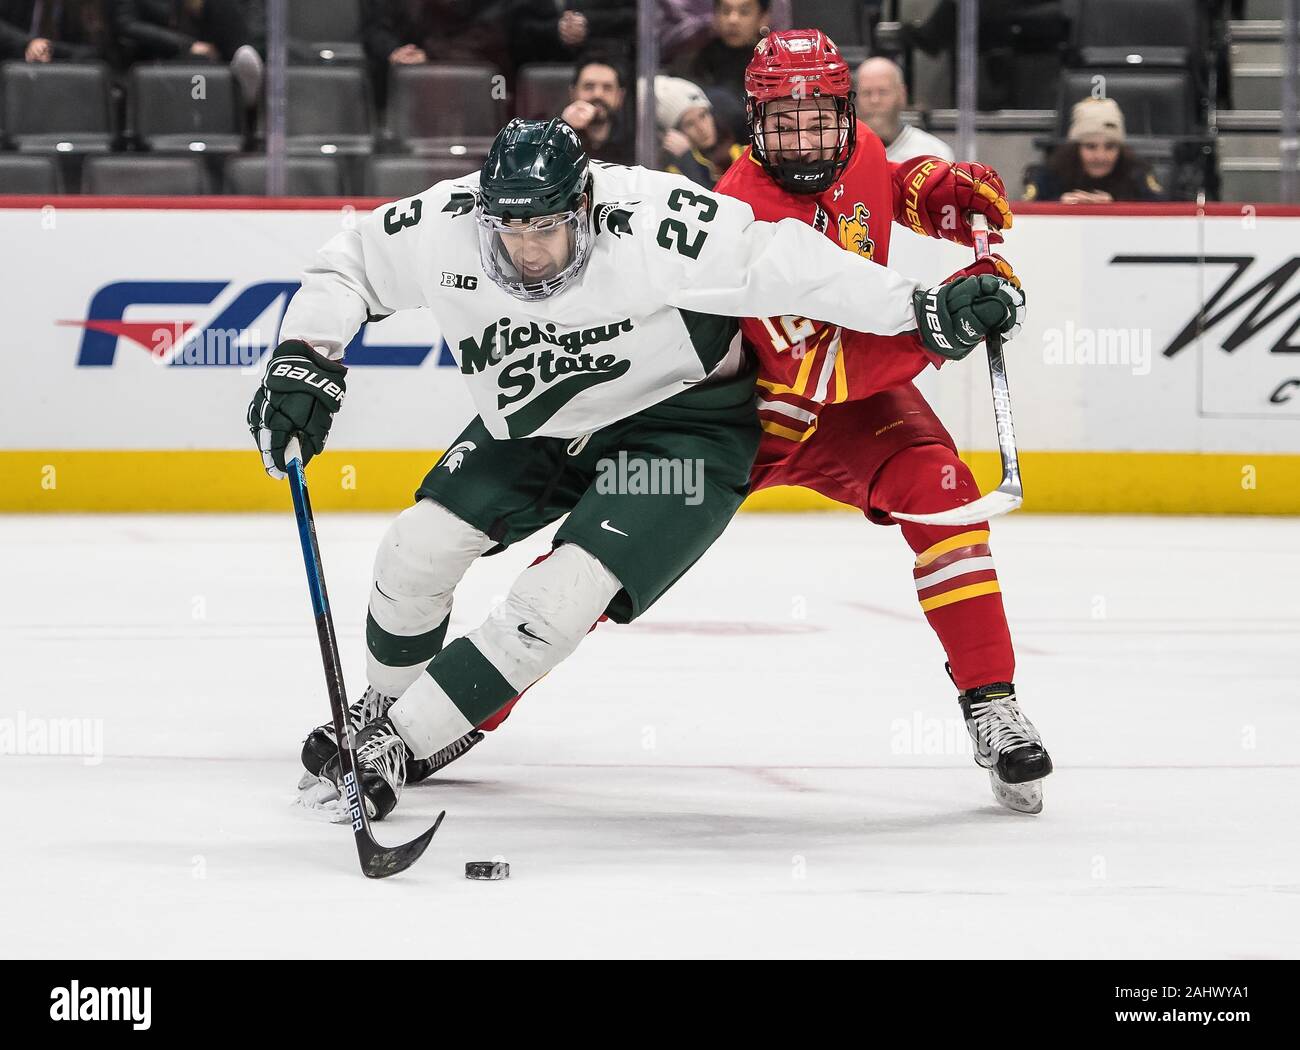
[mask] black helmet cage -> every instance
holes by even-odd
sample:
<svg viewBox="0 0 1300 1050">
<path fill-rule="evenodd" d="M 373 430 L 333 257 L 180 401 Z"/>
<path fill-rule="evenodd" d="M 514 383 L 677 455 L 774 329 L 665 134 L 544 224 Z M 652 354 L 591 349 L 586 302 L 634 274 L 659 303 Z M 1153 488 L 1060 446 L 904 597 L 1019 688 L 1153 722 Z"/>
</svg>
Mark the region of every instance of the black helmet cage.
<svg viewBox="0 0 1300 1050">
<path fill-rule="evenodd" d="M 783 189 L 796 194 L 817 194 L 826 191 L 845 170 L 856 146 L 856 92 L 850 91 L 847 96 L 823 96 L 815 89 L 803 97 L 787 96 L 781 102 L 793 98 L 799 104 L 792 109 L 783 109 L 782 113 L 796 114 L 805 110 L 821 110 L 821 106 L 805 105 L 808 101 L 826 97 L 833 99 L 839 132 L 838 142 L 832 157 L 811 162 L 773 159 L 775 154 L 797 151 L 797 141 L 788 147 L 782 140 L 788 135 L 795 136 L 794 132 L 766 134 L 764 128 L 769 102 L 750 97 L 746 99 L 753 154 L 762 166 Z M 769 142 L 768 137 L 774 137 L 777 141 Z"/>
</svg>

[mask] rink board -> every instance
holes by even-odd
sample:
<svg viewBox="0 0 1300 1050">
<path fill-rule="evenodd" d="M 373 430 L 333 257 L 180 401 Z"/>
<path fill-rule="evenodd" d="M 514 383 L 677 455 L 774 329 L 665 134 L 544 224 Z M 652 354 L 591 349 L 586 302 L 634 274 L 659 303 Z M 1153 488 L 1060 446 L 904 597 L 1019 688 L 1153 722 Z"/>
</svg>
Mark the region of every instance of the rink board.
<svg viewBox="0 0 1300 1050">
<path fill-rule="evenodd" d="M 0 198 L 9 306 L 0 352 L 9 385 L 0 404 L 0 510 L 246 510 L 282 508 L 288 496 L 262 474 L 244 423 L 245 409 L 300 273 L 317 247 L 375 201 L 263 201 L 251 199 L 32 199 Z M 1005 250 L 1026 285 L 1030 317 L 1007 356 L 1030 511 L 1300 514 L 1300 293 L 1295 287 L 1300 211 L 1266 206 L 1118 206 L 1090 211 L 1024 205 Z M 349 350 L 349 398 L 331 436 L 331 452 L 312 468 L 315 498 L 322 508 L 383 509 L 406 504 L 416 483 L 473 414 L 460 379 L 428 311 L 411 311 L 365 327 Z M 918 380 L 987 488 L 997 474 L 987 372 L 980 354 Z M 922 240 L 894 227 L 891 263 L 921 280 L 935 282 L 970 257 L 958 246 Z M 782 510 L 827 506 L 819 496 L 789 489 L 760 494 L 749 506 Z"/>
</svg>

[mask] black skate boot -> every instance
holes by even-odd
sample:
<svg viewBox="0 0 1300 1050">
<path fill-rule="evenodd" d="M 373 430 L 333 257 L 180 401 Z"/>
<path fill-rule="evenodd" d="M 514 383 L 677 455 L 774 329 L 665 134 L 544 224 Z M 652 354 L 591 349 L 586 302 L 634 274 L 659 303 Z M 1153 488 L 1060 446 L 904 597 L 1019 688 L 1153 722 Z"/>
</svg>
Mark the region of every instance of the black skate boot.
<svg viewBox="0 0 1300 1050">
<path fill-rule="evenodd" d="M 1037 813 L 1042 811 L 1041 780 L 1052 772 L 1052 762 L 1036 729 L 1019 708 L 1012 683 L 1002 682 L 968 690 L 959 695 L 959 701 L 974 748 L 974 758 L 978 765 L 989 770 L 992 790 L 1000 803 L 1018 812 Z"/>
<path fill-rule="evenodd" d="M 484 734 L 476 728 L 426 759 L 409 758 L 406 767 L 406 783 L 411 784 L 419 783 L 461 756 L 484 739 Z"/>
<path fill-rule="evenodd" d="M 361 790 L 367 809 L 367 814 L 372 821 L 382 820 L 396 807 L 404 787 L 406 765 L 411 753 L 386 716 L 364 727 L 355 738 L 356 757 Z M 332 781 L 340 799 L 346 797 L 343 789 L 341 763 L 337 752 L 324 764 L 319 779 Z"/>
<path fill-rule="evenodd" d="M 323 768 L 329 760 L 337 756 L 338 746 L 333 721 L 331 720 L 312 730 L 303 743 L 301 758 L 305 773 L 299 784 L 300 790 L 317 781 Z M 382 695 L 371 687 L 367 687 L 362 697 L 348 708 L 348 719 L 354 734 L 371 722 L 385 715 L 396 699 Z"/>
</svg>

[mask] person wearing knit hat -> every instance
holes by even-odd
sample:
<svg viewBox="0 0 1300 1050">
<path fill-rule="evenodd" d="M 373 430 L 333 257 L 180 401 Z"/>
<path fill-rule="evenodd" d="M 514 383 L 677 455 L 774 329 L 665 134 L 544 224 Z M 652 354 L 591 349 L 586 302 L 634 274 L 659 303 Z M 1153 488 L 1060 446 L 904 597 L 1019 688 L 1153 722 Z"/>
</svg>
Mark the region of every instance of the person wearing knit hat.
<svg viewBox="0 0 1300 1050">
<path fill-rule="evenodd" d="M 1096 137 L 1121 144 L 1125 138 L 1125 128 L 1123 115 L 1117 103 L 1112 98 L 1087 98 L 1076 103 L 1072 108 L 1068 137 L 1069 141 L 1077 142 L 1089 138 Z"/>
<path fill-rule="evenodd" d="M 1123 114 L 1118 104 L 1111 98 L 1087 98 L 1074 104 L 1066 140 L 1057 147 L 1045 165 L 1031 169 L 1026 175 L 1025 200 L 1055 201 L 1067 204 L 1109 203 L 1118 200 L 1156 200 L 1164 198 L 1164 191 L 1146 164 L 1125 143 L 1126 132 Z"/>
<path fill-rule="evenodd" d="M 682 78 L 659 75 L 655 79 L 656 121 L 659 126 L 664 157 L 663 168 L 669 172 L 682 174 L 707 188 L 712 188 L 726 169 L 744 151 L 726 127 L 720 128 L 714 116 L 712 104 L 707 94 L 696 84 Z"/>
</svg>

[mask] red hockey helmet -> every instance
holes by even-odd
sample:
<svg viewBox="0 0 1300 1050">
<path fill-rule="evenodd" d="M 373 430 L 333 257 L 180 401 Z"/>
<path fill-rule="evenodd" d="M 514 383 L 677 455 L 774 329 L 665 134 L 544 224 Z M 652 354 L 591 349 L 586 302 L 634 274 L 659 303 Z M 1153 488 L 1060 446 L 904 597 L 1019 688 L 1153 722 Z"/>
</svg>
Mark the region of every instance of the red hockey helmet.
<svg viewBox="0 0 1300 1050">
<path fill-rule="evenodd" d="M 754 155 L 779 185 L 792 192 L 808 194 L 826 191 L 848 164 L 856 144 L 856 118 L 851 71 L 834 43 L 819 29 L 795 29 L 767 34 L 759 41 L 744 74 L 748 116 Z M 833 132 L 834 146 L 827 141 Z"/>
</svg>

